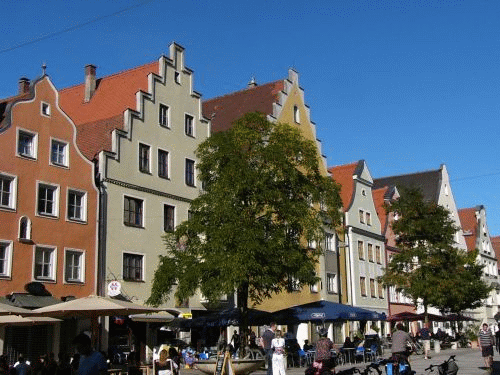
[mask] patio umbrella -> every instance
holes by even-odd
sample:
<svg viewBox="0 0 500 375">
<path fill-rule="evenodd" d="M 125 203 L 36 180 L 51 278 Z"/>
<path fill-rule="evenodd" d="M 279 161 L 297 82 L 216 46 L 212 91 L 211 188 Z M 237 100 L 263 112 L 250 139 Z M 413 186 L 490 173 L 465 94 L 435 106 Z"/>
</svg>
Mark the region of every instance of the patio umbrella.
<svg viewBox="0 0 500 375">
<path fill-rule="evenodd" d="M 452 321 L 478 321 L 478 319 L 477 319 L 459 314 L 448 314 L 450 315 L 446 315 L 447 320 Z"/>
<path fill-rule="evenodd" d="M 0 303 L 0 316 L 9 315 L 28 315 L 32 314 L 32 311 L 12 305 L 4 303 Z"/>
<path fill-rule="evenodd" d="M 219 311 L 218 311 L 196 318 L 194 318 L 185 324 L 190 327 L 201 327 L 206 326 L 211 327 L 238 326 L 241 320 L 241 311 L 237 308 L 231 308 Z M 256 326 L 270 323 L 274 318 L 273 314 L 265 311 L 249 308 L 248 311 L 248 321 L 250 325 Z"/>
<path fill-rule="evenodd" d="M 401 312 L 401 313 L 390 315 L 387 319 L 387 321 L 391 322 L 404 321 L 412 321 L 419 320 L 419 315 L 415 313 L 411 312 Z"/>
<path fill-rule="evenodd" d="M 170 313 L 166 311 L 159 311 L 161 312 L 148 313 L 136 314 L 130 315 L 130 319 L 133 321 L 141 322 L 154 323 L 165 323 L 174 320 L 175 316 Z"/>
<path fill-rule="evenodd" d="M 82 317 L 91 318 L 100 316 L 123 315 L 127 315 L 161 311 L 161 309 L 139 305 L 134 303 L 111 298 L 92 295 L 88 297 L 80 298 L 52 305 L 33 310 L 33 314 L 39 316 L 63 318 L 72 317 Z"/>
<path fill-rule="evenodd" d="M 386 314 L 370 310 L 343 304 L 322 300 L 292 307 L 277 311 L 273 314 L 277 323 L 287 324 L 292 324 L 300 322 L 317 321 L 334 321 L 343 320 L 354 321 L 369 320 L 371 321 L 386 320 Z"/>
<path fill-rule="evenodd" d="M 26 326 L 33 325 L 53 324 L 63 321 L 55 318 L 45 317 L 38 317 L 34 316 L 28 317 L 24 317 L 17 315 L 5 315 L 0 317 L 0 325 L 14 325 L 18 326 L 23 325 L 28 325 Z"/>
</svg>

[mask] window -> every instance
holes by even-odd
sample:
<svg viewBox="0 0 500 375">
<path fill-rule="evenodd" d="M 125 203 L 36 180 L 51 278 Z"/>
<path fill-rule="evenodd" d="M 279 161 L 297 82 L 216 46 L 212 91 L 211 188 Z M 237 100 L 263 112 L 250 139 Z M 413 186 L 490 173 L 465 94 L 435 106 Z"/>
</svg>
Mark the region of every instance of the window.
<svg viewBox="0 0 500 375">
<path fill-rule="evenodd" d="M 336 293 L 338 292 L 337 285 L 337 280 L 336 275 L 331 273 L 327 273 L 327 292 L 330 293 Z"/>
<path fill-rule="evenodd" d="M 22 130 L 19 130 L 18 135 L 18 142 L 17 149 L 18 155 L 25 157 L 32 158 L 36 158 L 36 134 Z"/>
<path fill-rule="evenodd" d="M 169 165 L 168 161 L 169 153 L 163 150 L 158 150 L 158 176 L 164 178 L 169 178 L 169 170 L 168 165 Z"/>
<path fill-rule="evenodd" d="M 374 279 L 370 279 L 370 293 L 371 297 L 376 297 L 375 292 L 375 281 Z"/>
<path fill-rule="evenodd" d="M 316 284 L 310 285 L 310 291 L 313 293 L 318 293 L 319 291 L 318 283 L 314 283 Z"/>
<path fill-rule="evenodd" d="M 167 232 L 173 232 L 175 228 L 175 207 L 173 206 L 168 205 L 164 205 L 164 231 Z"/>
<path fill-rule="evenodd" d="M 185 164 L 185 181 L 186 185 L 195 187 L 195 164 L 194 160 L 186 159 Z"/>
<path fill-rule="evenodd" d="M 58 187 L 56 186 L 45 184 L 40 183 L 38 187 L 37 213 L 40 215 L 57 216 L 58 212 Z"/>
<path fill-rule="evenodd" d="M 55 280 L 55 248 L 41 247 L 35 247 L 35 269 L 34 273 L 35 279 L 40 280 Z"/>
<path fill-rule="evenodd" d="M 72 190 L 68 190 L 67 213 L 68 220 L 85 221 L 86 219 L 86 193 L 81 191 Z"/>
<path fill-rule="evenodd" d="M 366 224 L 370 226 L 371 226 L 372 222 L 371 224 L 371 216 L 370 212 L 366 212 L 365 214 Z"/>
<path fill-rule="evenodd" d="M 309 239 L 308 242 L 308 248 L 315 249 L 316 247 L 316 241 L 313 239 Z"/>
<path fill-rule="evenodd" d="M 163 104 L 160 104 L 159 109 L 159 123 L 161 126 L 169 128 L 170 127 L 169 116 L 169 107 Z"/>
<path fill-rule="evenodd" d="M 293 111 L 294 122 L 296 123 L 300 123 L 300 112 L 298 106 L 294 106 Z"/>
<path fill-rule="evenodd" d="M 130 197 L 124 197 L 124 224 L 128 226 L 143 227 L 143 202 L 142 200 Z"/>
<path fill-rule="evenodd" d="M 379 245 L 375 246 L 375 250 L 376 262 L 379 264 L 383 263 L 382 262 L 382 257 L 381 246 L 377 246 Z"/>
<path fill-rule="evenodd" d="M 50 105 L 48 103 L 42 102 L 41 103 L 41 114 L 48 117 L 49 115 L 50 117 Z"/>
<path fill-rule="evenodd" d="M 150 171 L 150 146 L 143 144 L 139 143 L 139 170 L 144 173 L 149 173 Z"/>
<path fill-rule="evenodd" d="M 143 255 L 137 254 L 123 253 L 123 276 L 124 280 L 133 281 L 143 281 Z"/>
<path fill-rule="evenodd" d="M 30 241 L 31 239 L 31 223 L 28 217 L 24 216 L 20 218 L 19 225 L 19 239 L 22 243 L 23 239 L 25 241 Z"/>
<path fill-rule="evenodd" d="M 12 246 L 12 242 L 2 241 L 0 241 L 0 277 L 10 277 L 11 273 Z"/>
<path fill-rule="evenodd" d="M 67 143 L 55 140 L 51 140 L 51 154 L 50 158 L 52 164 L 60 166 L 67 166 L 68 164 L 67 159 Z"/>
<path fill-rule="evenodd" d="M 71 250 L 67 250 L 65 254 L 65 282 L 83 282 L 83 252 L 79 251 Z"/>
<path fill-rule="evenodd" d="M 364 216 L 364 212 L 363 210 L 359 210 L 359 222 L 363 224 L 365 223 Z"/>
<path fill-rule="evenodd" d="M 185 134 L 189 136 L 194 136 L 194 120 L 193 116 L 186 114 L 185 117 Z"/>
<path fill-rule="evenodd" d="M 329 233 L 325 233 L 325 250 L 328 251 L 334 251 L 334 238 L 333 234 Z"/>
<path fill-rule="evenodd" d="M 364 246 L 363 241 L 358 241 L 358 251 L 359 259 L 362 260 L 365 258 L 364 253 Z"/>
<path fill-rule="evenodd" d="M 288 279 L 288 290 L 291 291 L 300 291 L 301 289 L 300 284 L 297 278 L 290 276 Z"/>
<path fill-rule="evenodd" d="M 13 176 L 2 174 L 0 174 L 0 208 L 15 209 L 15 200 L 16 190 L 15 188 L 16 178 Z"/>
<path fill-rule="evenodd" d="M 379 281 L 377 285 L 378 289 L 378 297 L 381 299 L 385 298 L 384 297 L 384 292 L 383 283 L 380 282 Z"/>
<path fill-rule="evenodd" d="M 174 74 L 174 82 L 178 84 L 180 84 L 180 73 L 176 71 Z"/>
<path fill-rule="evenodd" d="M 361 294 L 362 296 L 366 296 L 366 278 L 364 277 L 360 277 L 360 288 Z"/>
<path fill-rule="evenodd" d="M 370 242 L 368 245 L 367 243 L 368 251 L 368 258 L 370 262 L 373 262 L 374 261 L 373 246 Z"/>
</svg>

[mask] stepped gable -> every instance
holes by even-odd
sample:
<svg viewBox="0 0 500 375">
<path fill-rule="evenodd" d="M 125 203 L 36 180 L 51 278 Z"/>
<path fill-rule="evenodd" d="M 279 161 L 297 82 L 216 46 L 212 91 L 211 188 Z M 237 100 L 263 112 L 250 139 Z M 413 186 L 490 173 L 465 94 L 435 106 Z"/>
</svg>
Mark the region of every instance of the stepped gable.
<svg viewBox="0 0 500 375">
<path fill-rule="evenodd" d="M 418 188 L 422 190 L 425 199 L 437 203 L 439 197 L 441 181 L 441 169 L 433 170 L 401 175 L 378 178 L 373 180 L 373 189 L 378 189 L 387 186 L 394 186 L 399 187 L 401 186 L 409 188 Z"/>
<path fill-rule="evenodd" d="M 469 208 L 459 209 L 458 212 L 467 248 L 468 251 L 472 251 L 476 248 L 477 230 L 476 208 L 472 207 L 474 208 Z"/>
<path fill-rule="evenodd" d="M 230 129 L 234 121 L 240 118 L 245 114 L 251 112 L 259 112 L 268 115 L 273 115 L 273 104 L 279 102 L 279 94 L 284 88 L 284 81 L 282 80 L 247 88 L 243 90 L 208 100 L 203 102 L 203 115 L 211 120 L 211 128 L 213 133 Z"/>
<path fill-rule="evenodd" d="M 148 93 L 149 78 L 150 73 L 159 74 L 159 62 L 155 61 L 147 64 L 101 78 L 97 79 L 95 91 L 89 101 L 85 102 L 85 83 L 60 90 L 60 106 L 74 122 L 78 130 L 77 143 L 83 154 L 91 161 L 102 150 L 112 151 L 112 131 L 116 129 L 124 130 L 124 112 L 128 109 L 137 111 L 137 100 L 136 93 L 141 92 Z"/>
<path fill-rule="evenodd" d="M 343 203 L 344 211 L 347 211 L 351 204 L 352 198 L 353 198 L 354 184 L 353 176 L 360 163 L 359 161 L 354 163 L 339 166 L 331 167 L 327 171 L 332 175 L 332 177 L 341 187 L 340 195 Z"/>
</svg>

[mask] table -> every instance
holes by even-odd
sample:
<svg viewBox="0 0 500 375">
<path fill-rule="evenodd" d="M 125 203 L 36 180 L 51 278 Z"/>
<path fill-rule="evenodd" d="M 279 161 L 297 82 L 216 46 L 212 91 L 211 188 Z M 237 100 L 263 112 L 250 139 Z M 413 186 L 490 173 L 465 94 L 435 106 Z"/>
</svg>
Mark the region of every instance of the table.
<svg viewBox="0 0 500 375">
<path fill-rule="evenodd" d="M 346 363 L 348 359 L 349 363 L 353 363 L 354 361 L 356 350 L 356 348 L 342 348 L 341 351 L 343 351 L 346 355 L 347 356 L 346 361 Z"/>
</svg>

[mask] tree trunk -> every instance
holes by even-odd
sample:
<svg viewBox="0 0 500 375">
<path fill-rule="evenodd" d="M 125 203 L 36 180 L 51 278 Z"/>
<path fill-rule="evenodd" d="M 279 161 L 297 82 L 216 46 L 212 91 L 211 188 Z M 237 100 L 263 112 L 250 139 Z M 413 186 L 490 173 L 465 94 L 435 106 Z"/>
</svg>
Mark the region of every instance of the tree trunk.
<svg viewBox="0 0 500 375">
<path fill-rule="evenodd" d="M 244 357 L 246 353 L 246 347 L 248 339 L 248 327 L 249 323 L 248 314 L 248 283 L 244 283 L 238 287 L 237 292 L 237 307 L 239 311 L 240 315 L 239 323 L 240 339 L 240 346 L 239 348 L 240 358 Z"/>
</svg>

